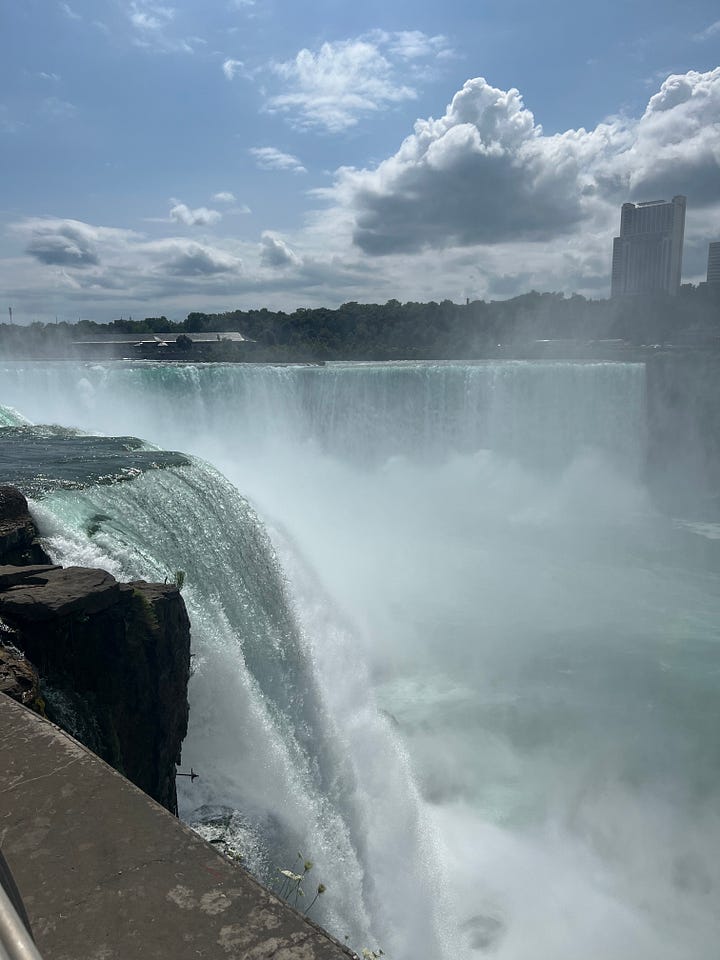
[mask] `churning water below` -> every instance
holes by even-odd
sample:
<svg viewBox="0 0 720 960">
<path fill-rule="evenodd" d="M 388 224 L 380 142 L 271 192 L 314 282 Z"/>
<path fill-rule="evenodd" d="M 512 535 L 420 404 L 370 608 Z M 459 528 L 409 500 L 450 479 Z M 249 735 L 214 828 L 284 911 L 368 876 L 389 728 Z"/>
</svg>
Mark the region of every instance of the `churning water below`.
<svg viewBox="0 0 720 960">
<path fill-rule="evenodd" d="M 317 917 L 356 947 L 381 945 L 391 960 L 704 960 L 717 954 L 720 881 L 720 607 L 718 542 L 656 513 L 640 481 L 644 450 L 644 371 L 642 365 L 557 363 L 328 365 L 324 368 L 0 363 L 0 399 L 36 423 L 51 418 L 87 430 L 137 436 L 211 461 L 149 470 L 130 482 L 48 492 L 33 505 L 58 559 L 108 566 L 118 575 L 160 577 L 185 569 L 195 657 L 191 693 L 191 728 L 183 756 L 203 777 L 181 793 L 182 816 L 220 805 L 236 810 L 235 839 L 251 867 L 265 879 L 303 850 L 328 888 Z"/>
</svg>

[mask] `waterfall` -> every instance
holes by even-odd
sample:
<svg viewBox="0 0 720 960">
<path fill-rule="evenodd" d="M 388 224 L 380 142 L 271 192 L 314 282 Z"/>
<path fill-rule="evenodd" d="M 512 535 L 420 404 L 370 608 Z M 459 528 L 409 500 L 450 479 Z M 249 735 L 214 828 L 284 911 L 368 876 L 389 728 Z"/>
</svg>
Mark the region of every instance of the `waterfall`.
<svg viewBox="0 0 720 960">
<path fill-rule="evenodd" d="M 56 421 L 114 434 L 136 433 L 165 447 L 206 454 L 230 446 L 243 453 L 269 443 L 314 443 L 321 451 L 360 463 L 377 463 L 397 454 L 432 460 L 449 454 L 485 448 L 535 466 L 556 469 L 566 466 L 583 446 L 600 449 L 633 471 L 642 466 L 645 447 L 644 365 L 606 362 L 507 361 L 475 363 L 332 363 L 321 367 L 211 364 L 111 363 L 0 363 L 3 402 L 15 404 L 36 422 L 47 422 L 49 410 Z"/>
<path fill-rule="evenodd" d="M 193 656 L 190 732 L 183 749 L 185 764 L 201 772 L 201 779 L 180 791 L 181 815 L 192 821 L 196 809 L 221 807 L 237 815 L 237 845 L 248 867 L 277 890 L 278 868 L 297 869 L 297 849 L 314 862 L 305 897 L 322 880 L 328 891 L 313 915 L 354 945 L 383 944 L 398 956 L 449 956 L 441 941 L 440 892 L 428 878 L 433 854 L 408 762 L 389 722 L 379 713 L 360 661 L 353 666 L 352 638 L 315 592 L 315 600 L 326 612 L 305 631 L 272 546 L 258 517 L 233 486 L 210 466 L 198 461 L 187 466 L 150 470 L 130 482 L 53 492 L 32 504 L 49 552 L 57 562 L 102 566 L 121 579 L 141 577 L 161 581 L 180 569 L 186 573 L 184 595 L 192 622 Z M 388 836 L 403 846 L 402 884 L 412 890 L 412 897 L 395 895 L 399 867 L 383 854 Z M 306 601 L 314 588 L 304 588 Z"/>
<path fill-rule="evenodd" d="M 29 424 L 29 422 L 18 411 L 11 407 L 0 405 L 0 428 L 5 427 L 16 427 Z"/>
<path fill-rule="evenodd" d="M 576 960 L 684 960 L 711 956 L 720 934 L 715 903 L 720 892 L 720 783 L 716 733 L 720 720 L 720 677 L 716 668 L 720 598 L 720 543 L 711 524 L 677 525 L 656 510 L 642 483 L 646 451 L 645 367 L 640 364 L 543 362 L 336 364 L 318 366 L 128 363 L 0 363 L 0 400 L 33 419 L 104 433 L 112 481 L 124 455 L 141 457 L 132 479 L 104 484 L 83 473 L 77 483 L 38 485 L 33 506 L 54 557 L 106 567 L 119 576 L 171 577 L 184 570 L 194 646 L 190 731 L 183 758 L 203 779 L 181 787 L 181 813 L 212 839 L 220 825 L 251 869 L 270 882 L 279 866 L 294 868 L 298 851 L 316 863 L 311 876 L 329 888 L 314 916 L 357 948 L 382 946 L 391 960 Z M 132 435 L 179 455 L 121 444 Z M 10 418 L 7 437 L 28 435 Z"/>
</svg>

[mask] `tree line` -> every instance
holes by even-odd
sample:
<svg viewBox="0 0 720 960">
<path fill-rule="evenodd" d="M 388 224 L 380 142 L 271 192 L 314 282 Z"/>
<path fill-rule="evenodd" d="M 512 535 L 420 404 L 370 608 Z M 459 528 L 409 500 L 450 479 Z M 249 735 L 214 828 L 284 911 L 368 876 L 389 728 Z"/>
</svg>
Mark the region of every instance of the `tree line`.
<svg viewBox="0 0 720 960">
<path fill-rule="evenodd" d="M 207 332 L 238 332 L 255 344 L 248 357 L 254 359 L 311 360 L 354 359 L 358 360 L 479 358 L 496 354 L 498 349 L 547 340 L 588 341 L 620 340 L 632 345 L 720 341 L 720 286 L 683 286 L 677 298 L 663 295 L 595 301 L 576 295 L 531 292 L 511 299 L 489 302 L 478 300 L 460 305 L 448 300 L 426 303 L 391 300 L 384 304 L 348 302 L 335 309 L 301 307 L 290 313 L 265 308 L 212 313 L 193 311 L 184 320 L 174 322 L 161 315 L 140 320 L 118 319 L 105 324 L 83 319 L 75 323 L 0 324 L 0 353 L 7 355 L 48 356 L 67 355 L 70 343 L 99 335 L 126 334 L 180 339 L 179 347 L 188 344 L 185 335 Z M 213 347 L 213 358 L 237 352 L 237 345 L 222 341 Z"/>
</svg>

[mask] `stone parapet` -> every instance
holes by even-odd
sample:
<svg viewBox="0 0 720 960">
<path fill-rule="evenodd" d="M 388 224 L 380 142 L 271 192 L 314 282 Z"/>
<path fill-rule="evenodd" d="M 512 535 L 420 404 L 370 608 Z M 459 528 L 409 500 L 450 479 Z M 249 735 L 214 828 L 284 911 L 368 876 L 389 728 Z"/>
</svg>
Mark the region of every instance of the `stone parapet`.
<svg viewBox="0 0 720 960">
<path fill-rule="evenodd" d="M 346 960 L 351 954 L 329 936 L 255 881 L 241 866 L 232 863 L 72 737 L 0 693 L 0 830 L 4 851 L 24 901 L 38 948 L 45 960 L 299 960 Z"/>
</svg>

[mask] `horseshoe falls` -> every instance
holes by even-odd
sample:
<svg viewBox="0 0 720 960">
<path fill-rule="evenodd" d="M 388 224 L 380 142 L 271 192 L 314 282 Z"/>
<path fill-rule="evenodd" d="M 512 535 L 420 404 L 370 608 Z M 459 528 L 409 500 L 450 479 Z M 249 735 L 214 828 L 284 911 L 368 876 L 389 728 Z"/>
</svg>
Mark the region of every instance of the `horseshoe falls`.
<svg viewBox="0 0 720 960">
<path fill-rule="evenodd" d="M 102 484 L 79 472 L 75 483 L 49 483 L 51 464 L 29 493 L 50 552 L 61 562 L 103 566 L 119 577 L 163 578 L 183 569 L 193 635 L 190 730 L 182 758 L 202 779 L 180 785 L 181 816 L 209 836 L 221 821 L 226 839 L 260 878 L 271 883 L 278 867 L 295 868 L 298 851 L 315 863 L 311 876 L 328 887 L 310 914 L 356 948 L 381 946 L 391 960 L 704 960 L 718 952 L 720 877 L 720 674 L 718 656 L 720 527 L 659 512 L 645 486 L 645 372 L 643 364 L 553 362 L 338 364 L 322 366 L 0 363 L 0 424 L 11 475 L 14 444 L 48 421 L 98 436 L 139 437 L 152 449 L 183 451 L 185 458 L 159 458 Z"/>
</svg>

